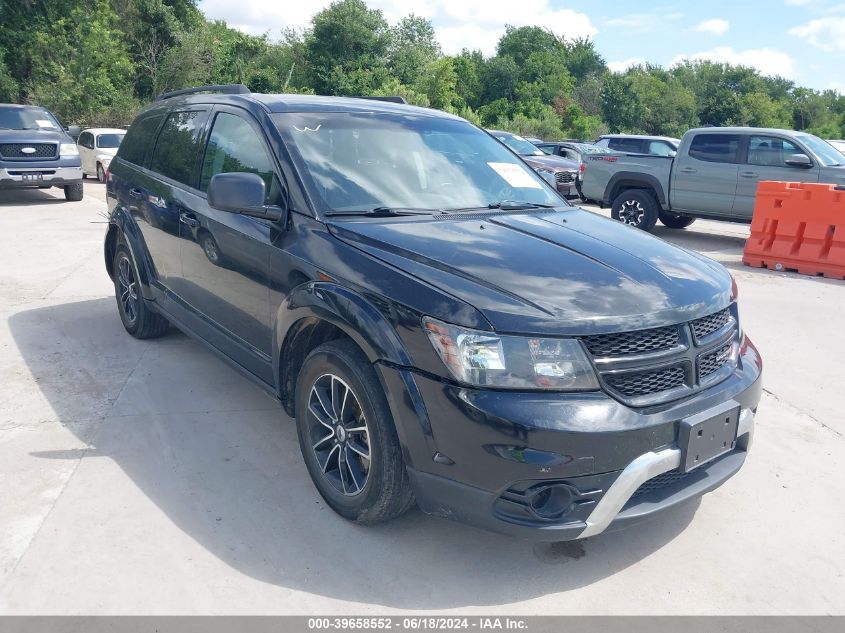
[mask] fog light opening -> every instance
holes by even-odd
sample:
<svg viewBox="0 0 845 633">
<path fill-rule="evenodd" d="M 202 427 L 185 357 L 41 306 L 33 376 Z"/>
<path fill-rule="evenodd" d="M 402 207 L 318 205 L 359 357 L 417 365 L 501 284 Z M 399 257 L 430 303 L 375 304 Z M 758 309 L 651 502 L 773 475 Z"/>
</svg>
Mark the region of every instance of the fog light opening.
<svg viewBox="0 0 845 633">
<path fill-rule="evenodd" d="M 537 490 L 530 500 L 530 507 L 533 513 L 539 517 L 545 519 L 556 519 L 560 518 L 569 512 L 573 505 L 574 496 L 570 487 L 562 484 L 560 485 L 550 485 Z"/>
</svg>

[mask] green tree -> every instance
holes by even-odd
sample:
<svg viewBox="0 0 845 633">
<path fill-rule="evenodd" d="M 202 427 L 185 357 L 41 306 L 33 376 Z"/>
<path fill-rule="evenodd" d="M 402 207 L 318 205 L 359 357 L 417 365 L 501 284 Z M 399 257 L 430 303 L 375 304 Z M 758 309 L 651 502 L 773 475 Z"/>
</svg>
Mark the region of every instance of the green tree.
<svg viewBox="0 0 845 633">
<path fill-rule="evenodd" d="M 310 31 L 306 36 L 306 46 L 311 74 L 311 84 L 318 94 L 339 95 L 369 94 L 384 83 L 388 75 L 386 61 L 390 43 L 390 30 L 380 10 L 370 10 L 362 0 L 338 0 L 312 18 Z"/>
<path fill-rule="evenodd" d="M 408 85 L 414 85 L 419 81 L 423 72 L 431 64 L 441 56 L 441 50 L 431 22 L 424 18 L 412 14 L 405 17 L 395 26 L 391 30 L 390 44 L 388 54 L 389 59 L 388 68 L 391 74 L 402 83 Z"/>
</svg>

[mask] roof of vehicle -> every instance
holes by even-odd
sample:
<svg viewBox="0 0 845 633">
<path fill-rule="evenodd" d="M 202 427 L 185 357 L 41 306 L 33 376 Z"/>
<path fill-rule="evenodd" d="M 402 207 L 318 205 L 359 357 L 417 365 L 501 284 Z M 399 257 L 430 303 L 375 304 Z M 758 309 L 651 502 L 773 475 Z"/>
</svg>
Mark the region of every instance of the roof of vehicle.
<svg viewBox="0 0 845 633">
<path fill-rule="evenodd" d="M 118 128 L 86 128 L 81 131 L 84 132 L 88 132 L 94 134 L 112 133 L 115 134 L 125 134 L 127 130 Z"/>
<path fill-rule="evenodd" d="M 46 108 L 42 106 L 35 105 L 29 104 L 18 104 L 0 103 L 0 107 L 4 107 L 20 109 L 35 108 L 35 109 L 46 110 Z"/>
<path fill-rule="evenodd" d="M 266 94 L 256 93 L 234 94 L 210 92 L 175 96 L 156 101 L 144 111 L 167 110 L 184 105 L 213 104 L 225 104 L 237 106 L 256 105 L 271 113 L 296 112 L 370 112 L 438 117 L 462 120 L 460 117 L 438 110 L 405 104 L 364 98 L 308 95 L 300 94 Z"/>
<path fill-rule="evenodd" d="M 704 127 L 691 129 L 685 134 L 705 132 L 706 133 L 778 133 L 788 135 L 803 134 L 807 134 L 807 132 L 775 128 L 745 127 L 738 126 L 736 127 L 717 127 Z"/>
<path fill-rule="evenodd" d="M 676 142 L 680 142 L 680 139 L 672 137 L 655 135 L 622 134 L 606 134 L 599 137 L 600 139 L 607 138 L 627 138 L 638 139 L 661 140 Z"/>
</svg>

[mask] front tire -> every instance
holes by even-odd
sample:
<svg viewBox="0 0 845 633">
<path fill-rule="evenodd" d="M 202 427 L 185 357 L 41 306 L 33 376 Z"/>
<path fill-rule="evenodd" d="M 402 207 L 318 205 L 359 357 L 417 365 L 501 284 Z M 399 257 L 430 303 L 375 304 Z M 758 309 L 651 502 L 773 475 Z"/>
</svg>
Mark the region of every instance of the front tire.
<svg viewBox="0 0 845 633">
<path fill-rule="evenodd" d="M 127 247 L 122 244 L 117 247 L 113 262 L 113 269 L 115 292 L 119 315 L 126 331 L 135 338 L 142 339 L 154 338 L 162 335 L 169 329 L 169 322 L 149 307 L 140 292 L 139 276 L 135 264 Z"/>
<path fill-rule="evenodd" d="M 81 201 L 83 198 L 83 185 L 82 182 L 64 186 L 64 193 L 66 201 Z"/>
<path fill-rule="evenodd" d="M 106 180 L 105 171 L 102 165 L 103 164 L 98 163 L 96 168 L 97 178 L 98 182 L 103 183 L 105 183 Z"/>
<path fill-rule="evenodd" d="M 413 498 L 393 420 L 381 385 L 369 361 L 352 341 L 339 340 L 326 343 L 313 350 L 305 360 L 297 380 L 295 409 L 297 429 L 301 451 L 308 471 L 320 495 L 335 512 L 347 519 L 360 524 L 375 524 L 396 518 L 412 506 Z"/>
<path fill-rule="evenodd" d="M 628 189 L 617 195 L 612 203 L 611 210 L 612 218 L 630 226 L 649 232 L 654 228 L 658 219 L 659 211 L 658 202 L 649 190 L 638 189 Z"/>
<path fill-rule="evenodd" d="M 695 218 L 673 214 L 671 213 L 661 212 L 659 215 L 659 221 L 665 226 L 674 229 L 683 229 L 691 225 L 695 220 Z"/>
</svg>

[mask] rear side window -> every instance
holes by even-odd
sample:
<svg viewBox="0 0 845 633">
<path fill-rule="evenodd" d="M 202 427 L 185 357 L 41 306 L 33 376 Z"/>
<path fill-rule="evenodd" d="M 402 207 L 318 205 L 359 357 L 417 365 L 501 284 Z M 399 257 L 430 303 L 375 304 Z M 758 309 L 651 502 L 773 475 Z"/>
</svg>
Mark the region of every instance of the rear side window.
<svg viewBox="0 0 845 633">
<path fill-rule="evenodd" d="M 617 151 L 638 153 L 642 152 L 642 140 L 639 139 L 623 138 L 610 139 L 609 148 Z"/>
<path fill-rule="evenodd" d="M 246 172 L 258 174 L 265 181 L 269 195 L 273 186 L 273 170 L 272 163 L 265 149 L 263 141 L 247 121 L 236 115 L 220 112 L 216 117 L 208 142 L 203 164 L 200 186 L 201 191 L 207 191 L 211 178 L 216 174 L 232 172 Z"/>
<path fill-rule="evenodd" d="M 147 151 L 154 137 L 154 135 L 162 119 L 162 116 L 152 116 L 134 122 L 129 128 L 117 154 L 120 158 L 128 162 L 138 165 L 143 166 Z"/>
<path fill-rule="evenodd" d="M 172 113 L 167 117 L 157 140 L 151 160 L 150 169 L 164 176 L 189 186 L 195 186 L 195 167 L 200 150 L 199 135 L 205 120 L 206 111 L 182 111 Z"/>
<path fill-rule="evenodd" d="M 669 144 L 662 141 L 651 141 L 648 145 L 647 153 L 658 156 L 669 156 L 675 151 Z"/>
<path fill-rule="evenodd" d="M 738 153 L 740 142 L 740 135 L 722 134 L 698 134 L 693 138 L 689 150 L 689 156 L 699 160 L 711 162 L 733 163 L 737 162 Z"/>
</svg>

